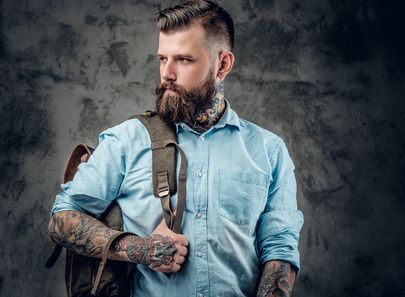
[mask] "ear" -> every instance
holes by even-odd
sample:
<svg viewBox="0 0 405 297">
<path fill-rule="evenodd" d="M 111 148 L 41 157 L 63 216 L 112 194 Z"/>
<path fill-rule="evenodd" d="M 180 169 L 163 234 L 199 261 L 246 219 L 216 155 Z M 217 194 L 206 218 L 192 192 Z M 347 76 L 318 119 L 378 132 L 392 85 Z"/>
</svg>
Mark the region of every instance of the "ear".
<svg viewBox="0 0 405 297">
<path fill-rule="evenodd" d="M 219 55 L 219 66 L 217 76 L 220 80 L 224 80 L 227 75 L 231 70 L 233 66 L 235 58 L 232 52 L 230 51 L 221 51 Z"/>
</svg>

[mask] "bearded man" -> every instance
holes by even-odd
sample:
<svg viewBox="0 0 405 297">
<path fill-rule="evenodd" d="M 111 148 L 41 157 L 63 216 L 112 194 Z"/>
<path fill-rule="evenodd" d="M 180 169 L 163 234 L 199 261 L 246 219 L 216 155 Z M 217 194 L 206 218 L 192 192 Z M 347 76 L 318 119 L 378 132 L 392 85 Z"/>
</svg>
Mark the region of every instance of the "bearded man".
<svg viewBox="0 0 405 297">
<path fill-rule="evenodd" d="M 99 145 L 86 164 L 81 165 L 73 181 L 62 185 L 63 190 L 56 198 L 49 226 L 49 233 L 53 241 L 86 256 L 101 257 L 102 248 L 116 231 L 108 228 L 87 213 L 97 217 L 116 199 L 122 210 L 125 230 L 139 235 L 128 235 L 118 238 L 109 254 L 109 258 L 136 263 L 139 271 L 133 278 L 133 295 L 148 296 L 290 296 L 299 265 L 298 240 L 303 221 L 302 213 L 297 210 L 294 166 L 283 141 L 280 137 L 246 120 L 239 118 L 224 96 L 224 80 L 231 70 L 235 59 L 233 54 L 234 32 L 233 22 L 229 14 L 214 2 L 201 0 L 188 2 L 161 11 L 158 16 L 159 44 L 157 55 L 160 62 L 160 83 L 156 89 L 156 111 L 161 119 L 175 127 L 179 144 L 186 154 L 188 159 L 186 204 L 182 226 L 182 234 L 174 234 L 162 220 L 160 201 L 152 195 L 152 163 L 151 142 L 148 132 L 139 120 L 133 119 L 101 132 Z M 158 258 L 154 253 L 158 247 L 161 252 Z M 175 206 L 176 197 L 172 196 L 172 201 Z M 170 279 L 163 273 L 171 273 Z"/>
</svg>

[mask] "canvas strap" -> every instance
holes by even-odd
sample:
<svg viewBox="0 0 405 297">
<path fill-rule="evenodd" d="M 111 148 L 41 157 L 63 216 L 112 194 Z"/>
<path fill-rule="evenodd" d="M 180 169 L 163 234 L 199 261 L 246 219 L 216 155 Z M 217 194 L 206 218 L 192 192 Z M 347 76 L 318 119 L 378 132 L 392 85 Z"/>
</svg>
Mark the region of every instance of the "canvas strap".
<svg viewBox="0 0 405 297">
<path fill-rule="evenodd" d="M 121 233 L 117 233 L 111 237 L 104 247 L 103 249 L 101 261 L 99 265 L 95 280 L 93 284 L 92 290 L 91 293 L 92 295 L 96 296 L 97 292 L 97 290 L 99 286 L 103 272 L 108 259 L 108 253 L 114 240 L 123 235 L 135 235 L 136 237 L 136 234 L 129 232 L 119 232 Z"/>
<path fill-rule="evenodd" d="M 181 229 L 181 224 L 185 206 L 186 186 L 187 164 L 187 160 L 186 156 L 184 152 L 181 148 L 175 141 L 171 140 L 166 140 L 162 141 L 153 142 L 151 146 L 152 151 L 161 149 L 165 148 L 169 146 L 173 146 L 179 151 L 181 159 L 181 163 L 180 168 L 178 186 L 178 194 L 176 214 L 175 216 L 170 206 L 170 190 L 168 180 L 168 172 L 163 172 L 158 173 L 158 194 L 161 200 L 162 208 L 165 220 L 167 225 L 172 231 L 176 233 L 180 233 Z"/>
<path fill-rule="evenodd" d="M 159 118 L 155 111 L 147 111 L 143 114 L 130 117 L 140 120 L 147 130 L 151 138 L 152 160 L 153 192 L 155 196 L 161 200 L 162 212 L 167 225 L 174 233 L 180 233 L 181 229 L 181 225 L 185 204 L 186 188 L 187 160 L 186 155 L 176 141 L 175 127 L 168 125 Z M 178 183 L 176 182 L 177 178 L 176 173 L 176 150 L 180 153 L 181 163 Z M 170 204 L 170 198 L 178 191 L 176 215 L 175 215 Z"/>
</svg>

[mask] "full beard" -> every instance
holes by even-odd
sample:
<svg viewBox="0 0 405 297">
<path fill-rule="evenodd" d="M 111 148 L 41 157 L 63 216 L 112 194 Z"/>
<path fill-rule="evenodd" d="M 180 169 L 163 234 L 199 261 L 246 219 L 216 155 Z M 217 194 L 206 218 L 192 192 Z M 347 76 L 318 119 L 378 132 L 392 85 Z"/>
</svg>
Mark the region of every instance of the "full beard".
<svg viewBox="0 0 405 297">
<path fill-rule="evenodd" d="M 213 98 L 215 94 L 215 80 L 213 76 L 213 72 L 210 72 L 205 82 L 200 86 L 187 91 L 182 87 L 173 83 L 167 83 L 165 82 L 161 83 L 157 86 L 155 91 L 157 96 L 155 106 L 158 116 L 169 125 L 173 125 L 176 123 L 184 122 L 188 124 L 191 124 L 195 122 L 199 116 L 213 105 Z M 176 93 L 169 94 L 165 91 L 171 90 Z"/>
</svg>

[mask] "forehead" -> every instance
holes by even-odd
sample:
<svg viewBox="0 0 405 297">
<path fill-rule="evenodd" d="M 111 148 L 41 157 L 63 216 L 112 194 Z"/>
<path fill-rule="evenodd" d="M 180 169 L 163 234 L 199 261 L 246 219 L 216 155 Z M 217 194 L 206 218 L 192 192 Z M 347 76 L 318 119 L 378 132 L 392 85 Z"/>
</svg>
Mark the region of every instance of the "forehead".
<svg viewBox="0 0 405 297">
<path fill-rule="evenodd" d="M 195 54 L 200 54 L 204 52 L 207 52 L 205 47 L 205 33 L 202 27 L 197 25 L 193 25 L 178 30 L 167 32 L 160 32 L 159 37 L 159 43 L 158 54 L 164 55 Z"/>
</svg>

